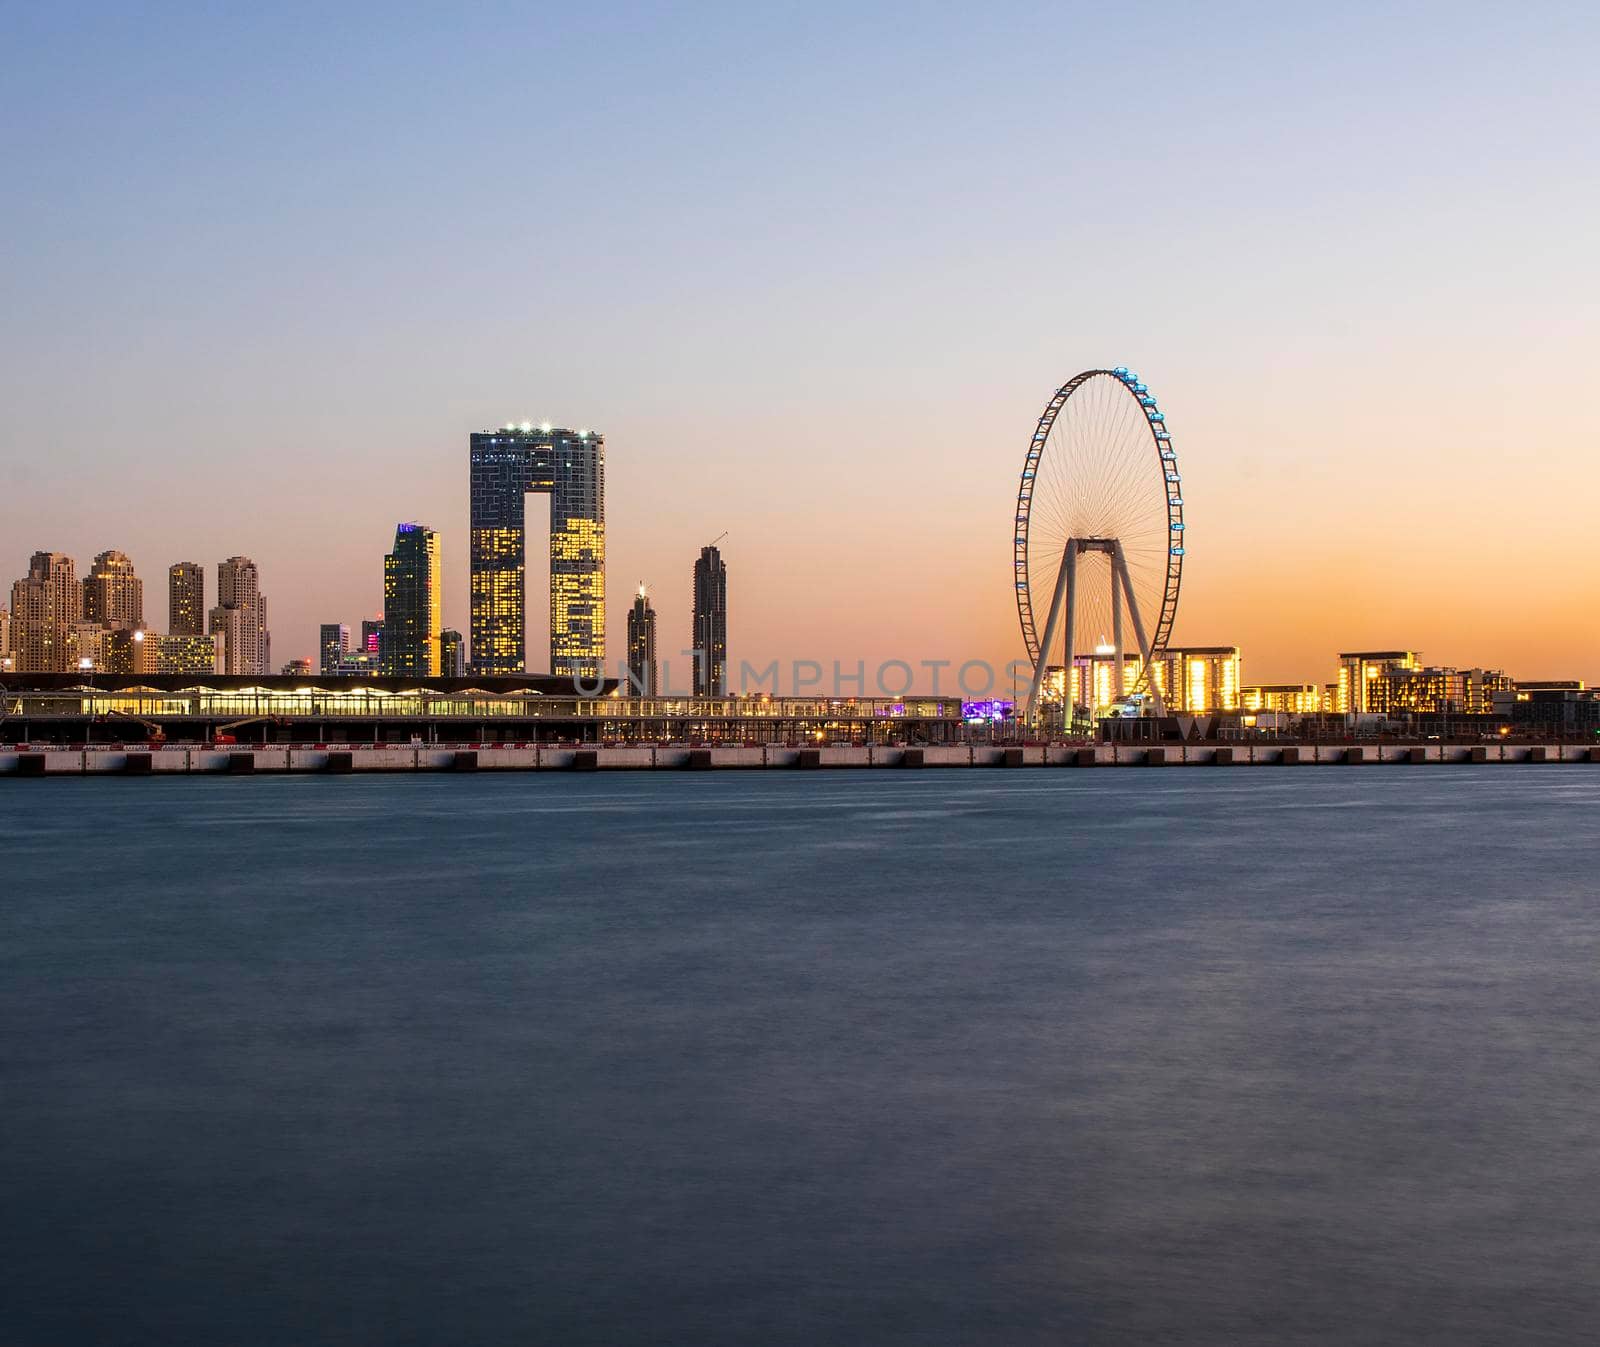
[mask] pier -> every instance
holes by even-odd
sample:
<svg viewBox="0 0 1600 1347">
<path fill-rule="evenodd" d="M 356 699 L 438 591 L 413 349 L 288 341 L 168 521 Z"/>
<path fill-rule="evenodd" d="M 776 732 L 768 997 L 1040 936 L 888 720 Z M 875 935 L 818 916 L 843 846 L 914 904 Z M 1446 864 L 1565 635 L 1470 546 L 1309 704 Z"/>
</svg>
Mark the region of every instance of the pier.
<svg viewBox="0 0 1600 1347">
<path fill-rule="evenodd" d="M 0 745 L 0 777 L 208 774 L 305 774 L 381 772 L 482 772 L 819 769 L 1074 768 L 1528 764 L 1600 764 L 1600 745 L 1551 743 L 1303 745 L 1274 743 L 1236 745 L 1201 743 L 1148 746 L 1093 744 L 885 746 L 600 746 L 494 743 L 453 745 L 176 745 L 141 747 Z"/>
</svg>

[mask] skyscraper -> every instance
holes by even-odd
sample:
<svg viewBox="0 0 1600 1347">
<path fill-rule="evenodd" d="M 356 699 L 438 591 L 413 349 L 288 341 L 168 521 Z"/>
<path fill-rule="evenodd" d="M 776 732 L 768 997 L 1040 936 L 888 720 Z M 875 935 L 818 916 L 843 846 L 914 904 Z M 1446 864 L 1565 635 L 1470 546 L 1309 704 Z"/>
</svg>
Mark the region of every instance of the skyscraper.
<svg viewBox="0 0 1600 1347">
<path fill-rule="evenodd" d="M 470 488 L 471 656 L 475 673 L 525 672 L 525 497 L 530 492 L 550 494 L 550 668 L 557 675 L 599 678 L 605 659 L 605 612 L 604 439 L 599 433 L 525 424 L 472 434 L 470 444 Z"/>
<path fill-rule="evenodd" d="M 204 571 L 200 563 L 178 562 L 169 566 L 169 634 L 179 636 L 201 636 L 205 629 Z"/>
<path fill-rule="evenodd" d="M 623 695 L 656 697 L 659 693 L 656 636 L 656 614 L 649 600 L 646 586 L 641 582 L 627 620 L 627 658 L 628 680 L 622 691 Z"/>
<path fill-rule="evenodd" d="M 320 673 L 327 675 L 337 674 L 340 663 L 349 648 L 349 627 L 342 623 L 325 623 L 320 626 L 319 637 Z"/>
<path fill-rule="evenodd" d="M 455 629 L 444 629 L 440 635 L 440 671 L 443 676 L 452 677 L 461 677 L 465 670 L 465 652 L 462 634 Z"/>
<path fill-rule="evenodd" d="M 726 567 L 715 544 L 702 548 L 694 568 L 693 595 L 693 631 L 691 647 L 694 652 L 693 693 L 698 696 L 721 696 L 726 694 L 727 628 Z"/>
<path fill-rule="evenodd" d="M 384 674 L 406 676 L 437 676 L 440 672 L 439 634 L 442 628 L 442 586 L 439 539 L 436 531 L 414 522 L 397 524 L 393 552 L 385 556 L 384 577 L 385 604 L 382 645 L 382 667 Z"/>
<path fill-rule="evenodd" d="M 375 657 L 381 656 L 384 619 L 364 619 L 361 624 L 361 634 L 360 651 Z"/>
<path fill-rule="evenodd" d="M 113 630 L 132 630 L 143 626 L 142 581 L 135 574 L 131 560 L 121 551 L 109 550 L 97 555 L 90 572 L 83 580 L 83 621 Z"/>
<path fill-rule="evenodd" d="M 28 576 L 15 582 L 12 589 L 12 643 L 16 672 L 63 672 L 77 668 L 77 630 L 82 618 L 82 590 L 76 579 L 74 559 L 64 554 L 52 552 L 36 552 L 30 559 Z"/>
<path fill-rule="evenodd" d="M 229 674 L 264 674 L 270 669 L 270 637 L 266 623 L 266 600 L 260 592 L 258 571 L 254 562 L 244 556 L 233 556 L 218 565 L 218 604 L 210 612 L 210 632 L 223 637 L 223 672 Z"/>
</svg>

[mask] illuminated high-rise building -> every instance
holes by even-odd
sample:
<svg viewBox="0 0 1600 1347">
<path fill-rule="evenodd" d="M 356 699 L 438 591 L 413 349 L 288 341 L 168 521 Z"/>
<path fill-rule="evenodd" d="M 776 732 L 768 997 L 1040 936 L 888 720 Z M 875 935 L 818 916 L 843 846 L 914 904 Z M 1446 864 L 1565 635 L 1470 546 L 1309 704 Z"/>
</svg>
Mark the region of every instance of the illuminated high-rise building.
<svg viewBox="0 0 1600 1347">
<path fill-rule="evenodd" d="M 36 552 L 31 556 L 28 575 L 14 583 L 12 590 L 12 656 L 17 672 L 62 672 L 77 669 L 78 628 L 82 620 L 82 589 L 76 579 L 74 559 L 62 553 Z"/>
<path fill-rule="evenodd" d="M 599 678 L 605 660 L 605 591 L 604 438 L 598 432 L 521 424 L 470 436 L 470 631 L 472 668 L 477 673 L 517 673 L 526 671 L 525 629 L 526 497 L 530 492 L 550 495 L 549 573 L 550 669 L 559 676 Z"/>
<path fill-rule="evenodd" d="M 0 674 L 15 671 L 15 661 L 12 645 L 12 624 L 10 610 L 0 605 Z"/>
<path fill-rule="evenodd" d="M 177 636 L 202 636 L 205 628 L 204 571 L 200 563 L 178 562 L 170 566 L 168 575 L 169 597 L 168 633 Z"/>
<path fill-rule="evenodd" d="M 656 697 L 659 693 L 659 685 L 656 634 L 656 616 L 645 585 L 641 582 L 627 618 L 627 682 L 621 691 L 626 695 Z"/>
<path fill-rule="evenodd" d="M 1167 650 L 1154 666 L 1157 686 L 1161 692 L 1167 710 L 1172 713 L 1207 714 L 1239 710 L 1242 680 L 1240 651 L 1236 646 L 1221 647 L 1186 647 Z"/>
<path fill-rule="evenodd" d="M 136 575 L 130 558 L 120 551 L 108 550 L 97 555 L 90 572 L 83 580 L 83 622 L 114 630 L 132 630 L 143 626 L 142 581 Z"/>
<path fill-rule="evenodd" d="M 693 693 L 698 696 L 721 696 L 727 693 L 727 571 L 718 548 L 713 544 L 702 548 L 694 566 L 692 642 L 694 664 Z"/>
<path fill-rule="evenodd" d="M 342 623 L 323 623 L 319 629 L 319 673 L 326 675 L 337 674 L 340 663 L 349 649 L 349 627 Z"/>
<path fill-rule="evenodd" d="M 415 522 L 397 524 L 393 551 L 384 558 L 384 610 L 381 665 L 384 674 L 404 676 L 437 676 L 440 672 L 439 634 L 442 628 L 442 583 L 439 536 L 434 530 Z"/>
<path fill-rule="evenodd" d="M 376 619 L 364 619 L 361 624 L 361 638 L 359 650 L 376 658 L 381 657 L 384 622 L 380 617 Z"/>
<path fill-rule="evenodd" d="M 266 674 L 270 667 L 270 638 L 266 623 L 266 601 L 260 590 L 258 570 L 254 562 L 244 556 L 233 556 L 218 565 L 218 603 L 210 612 L 209 631 L 222 638 L 223 672 L 229 674 Z"/>
</svg>

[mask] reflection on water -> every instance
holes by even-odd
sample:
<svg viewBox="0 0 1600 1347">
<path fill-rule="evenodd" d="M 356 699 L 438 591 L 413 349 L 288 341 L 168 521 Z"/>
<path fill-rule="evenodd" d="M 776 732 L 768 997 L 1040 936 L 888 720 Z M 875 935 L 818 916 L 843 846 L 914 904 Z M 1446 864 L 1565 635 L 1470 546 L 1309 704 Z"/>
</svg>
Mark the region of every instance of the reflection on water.
<svg viewBox="0 0 1600 1347">
<path fill-rule="evenodd" d="M 1599 775 L 1575 766 L 1206 772 L 908 772 L 0 782 L 0 1131 L 6 1343 L 284 1343 L 1488 1343 L 1589 1340 L 1600 1317 L 1600 996 Z"/>
</svg>

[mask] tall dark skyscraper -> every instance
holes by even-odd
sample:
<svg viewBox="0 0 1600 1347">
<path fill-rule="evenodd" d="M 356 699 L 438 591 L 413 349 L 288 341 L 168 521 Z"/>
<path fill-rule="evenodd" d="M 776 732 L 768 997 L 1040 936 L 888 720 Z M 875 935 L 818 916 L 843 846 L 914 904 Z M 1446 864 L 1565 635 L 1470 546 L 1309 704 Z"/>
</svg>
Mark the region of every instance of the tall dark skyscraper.
<svg viewBox="0 0 1600 1347">
<path fill-rule="evenodd" d="M 604 439 L 598 432 L 523 425 L 472 434 L 470 446 L 470 628 L 472 669 L 480 674 L 525 672 L 525 499 L 530 492 L 550 494 L 549 584 L 551 672 L 566 676 L 601 677 L 605 655 L 605 612 Z"/>
<path fill-rule="evenodd" d="M 656 632 L 656 614 L 650 602 L 645 585 L 641 582 L 627 620 L 627 656 L 628 682 L 621 690 L 623 695 L 656 697 L 659 691 Z"/>
<path fill-rule="evenodd" d="M 698 696 L 720 696 L 726 694 L 727 624 L 726 567 L 715 544 L 702 548 L 694 568 L 693 597 L 693 634 L 691 646 L 694 651 L 693 693 Z"/>
<path fill-rule="evenodd" d="M 199 563 L 178 562 L 169 566 L 169 634 L 184 636 L 201 636 L 205 630 L 204 569 Z"/>
<path fill-rule="evenodd" d="M 393 552 L 385 557 L 385 603 L 381 658 L 385 675 L 426 676 L 440 674 L 439 638 L 442 627 L 442 579 L 438 533 L 418 523 L 397 524 Z"/>
<path fill-rule="evenodd" d="M 338 674 L 341 662 L 349 647 L 349 627 L 342 623 L 325 623 L 320 625 L 319 637 L 320 673 L 327 675 Z"/>
<path fill-rule="evenodd" d="M 464 642 L 461 632 L 453 629 L 446 629 L 441 632 L 440 643 L 441 675 L 449 677 L 460 677 L 465 673 Z"/>
<path fill-rule="evenodd" d="M 384 619 L 363 619 L 361 625 L 361 639 L 360 650 L 374 656 L 381 656 Z"/>
</svg>

